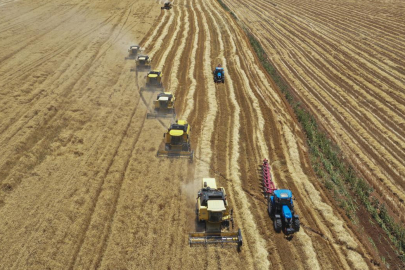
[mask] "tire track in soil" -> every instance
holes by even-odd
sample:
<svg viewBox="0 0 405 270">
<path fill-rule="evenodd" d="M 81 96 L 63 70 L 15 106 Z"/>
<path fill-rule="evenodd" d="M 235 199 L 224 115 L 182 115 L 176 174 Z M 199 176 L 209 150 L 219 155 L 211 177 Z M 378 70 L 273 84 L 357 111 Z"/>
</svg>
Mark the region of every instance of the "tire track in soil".
<svg viewBox="0 0 405 270">
<path fill-rule="evenodd" d="M 98 25 L 94 28 L 89 30 L 82 34 L 78 37 L 74 38 L 73 41 L 70 38 L 71 42 L 68 44 L 72 45 L 66 48 L 67 43 L 63 44 L 66 46 L 60 46 L 60 48 L 62 48 L 57 50 L 62 52 L 59 53 L 69 50 L 70 53 L 73 50 L 77 40 L 80 40 L 88 34 L 95 31 L 96 28 L 107 25 L 104 23 L 100 25 Z M 41 58 L 39 63 L 33 67 L 28 66 L 31 70 L 39 67 L 50 58 L 55 57 L 55 53 L 50 52 L 48 55 L 49 57 L 44 59 L 44 57 Z M 60 73 L 53 81 L 48 83 L 51 85 L 64 73 Z M 22 72 L 13 72 L 16 74 L 26 74 L 28 70 L 26 70 Z M 9 136 L 9 138 L 11 138 L 21 129 L 18 129 L 15 133 Z M 6 130 L 8 126 L 3 126 L 4 128 L 2 132 Z M 123 29 L 121 29 L 117 35 L 118 36 L 119 36 Z M 16 80 L 16 77 L 12 77 L 14 78 L 8 80 Z M 20 112 L 20 117 L 21 115 L 25 115 L 26 111 L 22 114 Z M 39 91 L 39 95 L 43 93 L 43 91 Z M 129 13 L 132 11 L 130 10 L 127 16 L 127 20 L 128 19 Z M 27 122 L 32 119 L 32 117 L 27 120 Z M 27 77 L 27 74 L 23 76 Z M 46 82 L 48 78 L 44 81 L 45 82 Z M 8 142 L 3 142 L 3 144 Z M 107 48 L 105 51 L 109 49 Z M 15 115 L 14 117 L 11 118 L 15 118 Z"/>
<path fill-rule="evenodd" d="M 118 195 L 115 199 L 113 203 L 114 207 L 110 216 L 112 217 L 111 222 L 109 223 L 107 236 L 104 239 L 101 250 L 101 253 L 96 261 L 96 268 L 99 268 L 102 263 L 107 246 L 110 241 L 111 233 L 111 228 L 113 223 L 116 218 L 116 214 L 118 201 L 120 196 L 119 197 L 119 192 Z M 159 59 L 158 66 L 157 64 L 159 70 L 163 70 L 163 64 L 166 60 L 168 55 L 172 50 L 174 42 L 177 38 L 178 33 L 180 29 L 180 20 L 182 13 L 180 8 L 177 16 L 177 20 L 175 29 L 173 34 L 170 39 L 169 46 L 167 46 L 165 51 Z M 131 158 L 133 156 L 135 147 L 141 132 L 142 128 L 138 132 L 136 138 L 137 138 L 134 142 L 131 148 L 131 152 L 126 160 L 126 162 L 123 171 L 123 175 L 118 189 L 121 191 L 123 182 L 127 173 L 127 169 Z M 145 120 L 145 116 L 143 119 L 142 127 Z M 167 63 L 171 63 L 170 59 Z M 171 64 L 167 66 L 172 66 Z M 167 35 L 163 35 L 164 37 Z M 164 124 L 160 122 L 162 125 Z"/>
<path fill-rule="evenodd" d="M 56 114 L 56 111 L 55 106 L 62 110 L 64 109 L 65 105 L 59 105 L 54 102 L 50 103 L 55 105 L 48 106 L 44 109 L 41 111 L 45 112 L 45 113 L 48 118 L 47 117 L 42 126 L 49 125 L 58 120 L 53 120 Z M 9 167 L 8 170 L 3 170 L 2 175 L 4 179 L 6 179 L 8 175 L 13 168 L 17 161 L 23 156 L 23 152 L 20 153 L 11 164 L 9 160 L 5 165 Z M 36 139 L 32 140 L 29 138 L 36 138 L 36 134 L 40 133 L 42 131 L 37 131 L 32 134 L 25 135 L 29 144 L 24 145 L 23 147 L 27 148 L 28 146 L 28 149 L 34 147 L 37 142 L 37 140 Z M 71 92 L 73 87 L 75 83 L 68 85 L 67 89 Z M 37 118 L 43 117 L 40 113 Z M 22 150 L 20 145 L 16 147 L 20 147 L 19 149 Z M 21 146 L 21 141 L 19 143 Z M 83 77 L 82 75 L 81 78 Z"/>
<path fill-rule="evenodd" d="M 156 268 L 158 267 L 157 264 L 161 263 L 163 267 L 164 266 L 167 266 L 167 263 L 164 263 L 168 260 L 155 260 L 154 261 L 153 256 L 151 262 L 157 261 L 155 262 L 157 263 L 152 263 L 152 265 L 148 264 L 150 268 L 151 267 Z M 185 232 L 178 234 L 177 232 L 177 241 L 179 241 L 183 242 L 179 244 L 184 245 L 184 241 L 184 236 L 187 234 L 182 234 Z M 185 214 L 180 214 L 179 210 L 177 210 L 178 214 L 178 215 L 183 216 L 183 220 L 186 220 Z M 173 237 L 171 237 L 170 240 L 169 247 L 171 247 L 173 242 Z M 168 63 L 166 62 L 170 63 L 173 61 L 175 61 L 175 59 L 170 59 L 164 62 Z M 161 246 L 166 246 L 165 244 L 161 242 L 158 247 L 153 247 L 158 249 L 160 245 Z M 169 250 L 173 250 L 173 252 L 171 253 L 175 254 L 175 250 L 169 248 Z M 175 187 L 177 183 L 173 183 L 173 184 Z M 138 265 L 134 267 L 140 267 L 142 266 Z M 177 179 L 176 175 L 175 177 L 174 175 L 174 179 Z M 176 268 L 177 267 L 180 265 L 176 264 Z M 188 247 L 186 244 L 186 249 L 188 249 Z M 178 200 L 176 196 L 176 201 Z M 176 46 L 177 48 L 180 46 Z M 170 257 L 172 256 L 168 256 L 166 257 Z M 146 265 L 142 265 L 143 267 Z M 174 172 L 173 172 L 173 173 L 177 174 Z M 171 216 L 173 215 L 168 215 Z M 161 238 L 164 239 L 166 238 Z M 178 250 L 177 253 L 178 255 Z M 176 257 L 175 255 L 174 258 Z"/>
<path fill-rule="evenodd" d="M 42 228 L 42 225 L 45 221 L 46 222 L 47 219 L 41 219 L 40 227 L 41 226 Z M 28 241 L 28 243 L 32 242 L 30 241 L 32 240 Z M 87 159 L 91 156 L 90 154 Z M 61 193 L 64 194 L 65 194 L 65 192 Z M 74 178 L 69 178 L 72 179 Z M 68 186 L 67 184 L 66 187 Z M 93 149 L 92 151 L 94 151 Z M 45 229 L 44 230 L 45 232 Z"/>
<path fill-rule="evenodd" d="M 96 194 L 89 219 L 83 236 L 74 254 L 70 268 L 91 268 L 97 268 L 99 265 L 100 257 L 89 259 L 90 261 L 83 261 L 86 256 L 85 252 L 89 252 L 89 247 L 95 254 L 102 255 L 102 249 L 107 236 L 103 232 L 103 235 L 98 237 L 93 237 L 91 235 L 93 228 L 99 228 L 106 218 L 112 215 L 114 210 L 109 209 L 115 206 L 119 197 L 120 187 L 125 176 L 125 170 L 121 170 L 127 168 L 129 160 L 145 121 L 145 117 L 142 117 L 143 120 L 139 126 L 137 124 L 138 117 L 135 117 L 142 99 L 139 99 L 137 106 L 133 109 L 126 127 L 119 141 L 118 145 L 114 147 L 115 149 L 114 153 L 110 160 L 97 189 Z M 128 134 L 135 133 L 135 139 L 130 143 L 131 147 L 129 151 L 125 148 L 127 143 L 126 141 L 132 139 Z M 107 222 L 107 223 L 102 231 L 109 230 L 112 222 Z M 126 157 L 123 165 L 120 157 L 123 151 Z M 103 239 L 101 247 L 99 242 L 100 238 Z M 112 190 L 112 194 L 108 194 L 109 190 Z M 118 190 L 114 192 L 114 191 L 118 185 Z M 107 215 L 104 217 L 100 217 L 100 215 Z M 87 239 L 93 243 L 86 242 Z M 110 206 L 111 201 L 114 203 Z M 87 263 L 87 267 L 83 265 Z M 97 231 L 92 233 L 99 233 Z M 128 154 L 124 152 L 130 152 Z M 98 251 L 93 250 L 98 249 Z"/>
<path fill-rule="evenodd" d="M 86 60 L 83 66 L 85 71 L 80 74 L 79 78 L 75 81 L 67 85 L 65 89 L 67 89 L 61 95 L 68 97 L 73 90 L 75 86 L 80 79 L 84 78 L 86 73 L 90 71 L 90 67 L 94 66 L 93 63 L 98 60 L 99 51 L 103 49 L 101 48 L 108 42 L 109 38 L 108 36 L 107 39 L 102 42 L 102 44 L 92 56 Z M 49 102 L 52 106 L 45 109 L 41 109 L 47 114 L 45 115 L 49 117 L 44 121 L 43 126 L 50 125 L 53 123 L 57 122 L 59 118 L 55 119 L 53 118 L 57 115 L 55 107 L 61 111 L 65 111 L 65 107 L 69 104 L 64 101 L 58 102 Z M 35 134 L 39 134 L 42 130 L 37 130 L 31 134 L 24 134 L 27 142 L 23 147 L 28 150 L 33 148 L 39 141 L 39 137 Z M 3 170 L 2 175 L 4 181 L 7 181 L 7 177 L 13 169 L 24 153 L 22 150 L 19 154 L 13 156 L 18 156 L 11 162 L 9 161 L 2 167 L 7 166 L 8 170 Z M 116 25 L 112 27 L 111 33 L 115 30 L 116 26 L 121 22 L 122 16 L 121 16 Z M 1 192 L 2 198 L 8 194 L 4 192 Z M 40 114 L 36 117 L 40 119 L 44 117 Z M 60 118 L 65 118 L 63 113 Z M 105 54 L 106 48 L 101 55 Z M 25 141 L 21 141 L 17 143 L 20 144 Z M 46 103 L 43 100 L 42 103 Z M 12 145 L 9 146 L 12 147 Z"/>
<path fill-rule="evenodd" d="M 90 264 L 94 266 L 99 267 L 102 261 L 105 250 L 106 249 L 105 244 L 106 244 L 108 235 L 110 235 L 111 226 L 112 220 L 107 226 L 108 233 L 103 237 L 102 245 L 97 253 L 95 253 L 99 255 L 96 259 L 91 261 Z M 140 98 L 137 106 L 134 110 L 127 128 L 124 134 L 126 134 L 129 128 L 139 104 L 139 102 L 143 102 L 146 106 L 152 101 L 150 96 L 146 105 L 145 102 L 145 97 Z M 92 211 L 92 216 L 97 212 L 96 209 L 97 205 L 99 205 L 99 197 L 104 189 L 103 187 L 106 180 L 104 180 L 100 189 L 98 189 L 96 202 Z M 85 239 L 98 239 L 100 238 L 90 236 L 83 239 L 77 251 L 77 255 L 74 256 L 74 258 L 80 257 L 80 251 L 83 250 L 83 245 L 85 245 Z M 108 179 L 107 178 L 109 173 L 110 168 L 113 164 L 114 158 L 118 153 L 116 151 L 107 170 L 104 179 Z M 126 159 L 125 167 L 126 169 L 129 163 L 129 159 L 132 155 L 132 152 L 136 144 L 136 141 L 134 141 L 131 153 Z M 125 169 L 119 181 L 118 179 L 119 186 L 122 186 L 125 175 Z M 158 37 L 154 45 L 154 50 L 157 42 L 159 43 L 167 34 Z M 142 117 L 142 125 L 138 133 L 137 137 L 138 139 L 143 126 L 145 121 L 145 117 Z M 115 197 L 113 207 L 115 209 L 119 197 L 119 193 Z M 72 263 L 72 267 L 76 267 L 74 266 L 77 265 L 77 258 Z M 91 221 L 90 221 L 86 230 L 86 235 L 90 227 Z M 113 216 L 116 210 L 112 210 L 112 212 L 108 216 Z M 168 23 L 164 30 L 167 31 L 167 27 L 171 25 Z M 116 148 L 118 152 L 118 150 L 121 145 L 121 144 Z M 149 45 L 149 39 L 145 42 Z M 79 261 L 79 266 L 83 263 Z M 149 38 L 153 39 L 154 35 Z M 122 188 L 118 188 L 119 192 Z M 108 198 L 106 204 L 109 200 Z M 93 217 L 90 218 L 93 220 Z M 88 245 L 92 246 L 91 244 Z"/>
</svg>

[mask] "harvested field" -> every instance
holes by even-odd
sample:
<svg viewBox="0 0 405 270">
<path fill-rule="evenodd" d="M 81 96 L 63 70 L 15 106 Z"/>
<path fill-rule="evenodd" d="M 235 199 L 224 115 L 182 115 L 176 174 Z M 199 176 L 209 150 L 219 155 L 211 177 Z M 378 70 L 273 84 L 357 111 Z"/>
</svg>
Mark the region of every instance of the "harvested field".
<svg viewBox="0 0 405 270">
<path fill-rule="evenodd" d="M 327 192 L 320 185 L 310 167 L 303 134 L 290 108 L 279 91 L 259 63 L 244 32 L 229 13 L 225 12 L 216 0 L 176 0 L 172 10 L 160 10 L 161 2 L 148 0 L 122 1 L 35 0 L 31 1 L 0 1 L 0 243 L 0 258 L 3 269 L 211 269 L 215 268 L 236 269 L 354 269 L 379 268 L 378 261 L 369 245 L 331 201 Z M 392 35 L 392 50 L 384 54 L 385 65 L 398 67 L 385 73 L 370 60 L 367 65 L 347 47 L 356 48 L 356 44 L 341 45 L 343 51 L 355 58 L 350 67 L 366 67 L 380 77 L 387 90 L 380 93 L 366 92 L 359 86 L 355 89 L 368 104 L 353 103 L 350 91 L 339 86 L 335 92 L 320 91 L 316 96 L 308 91 L 308 106 L 312 106 L 323 115 L 346 117 L 350 122 L 336 130 L 343 140 L 351 134 L 342 131 L 348 127 L 358 131 L 356 139 L 382 143 L 378 144 L 357 143 L 357 147 L 385 149 L 380 161 L 392 158 L 392 162 L 381 168 L 374 165 L 375 170 L 385 176 L 383 190 L 395 187 L 402 191 L 401 185 L 389 178 L 389 172 L 401 173 L 400 157 L 402 140 L 400 93 L 389 89 L 403 81 L 400 58 L 388 58 L 399 51 L 400 41 Z M 128 46 L 138 43 L 152 59 L 152 67 L 162 70 L 164 88 L 176 94 L 176 111 L 180 119 L 186 119 L 192 126 L 191 145 L 195 152 L 194 163 L 178 159 L 158 159 L 156 155 L 170 120 L 147 120 L 146 116 L 157 93 L 139 91 L 145 85 L 145 72 L 131 72 L 135 61 L 126 59 Z M 214 177 L 227 191 L 236 216 L 236 226 L 242 229 L 244 241 L 241 253 L 234 248 L 189 248 L 188 233 L 195 230 L 195 199 L 202 177 Z M 267 211 L 259 174 L 262 158 L 269 158 L 277 186 L 291 189 L 296 197 L 295 205 L 303 227 L 291 240 L 275 232 Z M 219 62 L 225 67 L 227 83 L 215 85 L 212 79 L 212 70 Z M 320 64 L 328 62 L 319 56 L 316 64 L 302 58 L 319 78 L 327 78 Z M 357 158 L 365 170 L 373 161 L 371 152 L 361 151 Z M 235 14 L 242 19 L 241 3 L 234 1 Z M 383 96 L 394 107 L 374 102 Z M 252 20 L 259 24 L 260 16 L 250 9 Z M 332 104 L 351 104 L 347 112 L 343 106 L 333 109 Z M 339 126 L 340 118 L 333 121 L 326 118 L 327 124 Z M 272 30 L 256 28 L 257 33 L 267 34 Z M 367 80 L 354 71 L 350 76 Z M 337 82 L 352 84 L 348 77 Z M 379 133 L 368 133 L 368 129 L 381 129 Z M 322 50 L 327 45 L 311 44 Z M 365 121 L 380 120 L 373 126 Z M 320 81 L 311 84 L 326 84 L 330 80 Z M 367 111 L 367 119 L 357 115 Z M 284 53 L 277 58 L 282 65 Z M 360 53 L 369 54 L 365 46 Z M 301 69 L 294 74 L 305 75 Z M 396 80 L 383 79 L 388 75 Z M 298 49 L 291 45 L 291 53 Z M 289 31 L 281 26 L 278 31 Z M 382 46 L 391 46 L 378 40 Z"/>
</svg>

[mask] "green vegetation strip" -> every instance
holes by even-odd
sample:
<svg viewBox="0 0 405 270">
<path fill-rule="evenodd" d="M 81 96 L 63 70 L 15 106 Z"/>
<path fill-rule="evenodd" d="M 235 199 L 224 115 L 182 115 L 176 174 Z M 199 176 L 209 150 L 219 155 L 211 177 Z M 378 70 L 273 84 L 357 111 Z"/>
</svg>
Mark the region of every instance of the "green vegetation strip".
<svg viewBox="0 0 405 270">
<path fill-rule="evenodd" d="M 384 204 L 381 204 L 377 198 L 371 195 L 373 189 L 366 181 L 356 175 L 355 170 L 345 161 L 342 153 L 336 144 L 328 138 L 326 134 L 318 125 L 316 119 L 300 102 L 295 100 L 288 86 L 271 63 L 270 63 L 266 54 L 260 43 L 250 32 L 245 29 L 251 43 L 263 66 L 272 78 L 282 92 L 293 109 L 305 133 L 310 152 L 311 164 L 317 176 L 333 194 L 335 199 L 351 220 L 356 223 L 356 213 L 358 202 L 359 201 L 363 204 L 371 216 L 375 219 L 378 224 L 385 232 L 397 249 L 397 255 L 405 262 L 405 256 L 404 252 L 405 244 L 405 229 L 401 223 L 396 222 L 394 218 L 390 216 Z"/>
<path fill-rule="evenodd" d="M 292 91 L 277 70 L 268 59 L 267 55 L 260 43 L 246 27 L 242 27 L 247 35 L 252 46 L 262 65 L 285 96 L 290 105 L 293 109 L 306 135 L 307 143 L 309 147 L 311 164 L 318 178 L 333 195 L 341 208 L 345 210 L 346 214 L 354 223 L 358 222 L 356 214 L 358 207 L 360 201 L 368 212 L 385 232 L 396 248 L 398 256 L 405 262 L 405 229 L 401 223 L 396 222 L 394 218 L 389 214 L 385 205 L 379 202 L 377 198 L 371 195 L 373 191 L 372 187 L 364 180 L 356 175 L 356 173 L 352 166 L 345 161 L 342 153 L 336 144 L 328 138 L 327 134 L 318 125 L 316 119 L 293 95 Z M 221 0 L 217 0 L 224 9 L 237 19 L 235 15 Z"/>
<path fill-rule="evenodd" d="M 251 43 L 263 66 L 272 78 L 282 92 L 293 109 L 305 133 L 310 152 L 311 164 L 317 176 L 333 194 L 335 199 L 351 220 L 356 223 L 356 213 L 358 201 L 362 203 L 370 214 L 385 232 L 397 249 L 397 255 L 405 262 L 405 256 L 404 252 L 405 244 L 405 229 L 401 223 L 396 222 L 394 218 L 390 216 L 384 204 L 381 204 L 377 198 L 371 195 L 373 189 L 366 181 L 356 175 L 355 170 L 345 161 L 342 153 L 336 144 L 328 138 L 326 134 L 318 125 L 315 117 L 299 101 L 295 100 L 288 86 L 268 59 L 266 54 L 259 41 L 246 29 L 245 30 Z"/>
</svg>

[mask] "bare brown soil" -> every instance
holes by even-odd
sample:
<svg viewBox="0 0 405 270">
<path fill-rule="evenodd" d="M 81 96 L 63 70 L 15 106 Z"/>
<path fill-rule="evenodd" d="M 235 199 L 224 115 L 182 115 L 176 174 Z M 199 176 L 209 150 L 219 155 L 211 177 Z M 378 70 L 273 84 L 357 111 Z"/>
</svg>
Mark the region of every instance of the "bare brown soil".
<svg viewBox="0 0 405 270">
<path fill-rule="evenodd" d="M 171 11 L 161 11 L 158 1 L 61 1 L 1 1 L 0 20 L 0 258 L 2 267 L 9 269 L 211 269 L 215 268 L 236 269 L 361 269 L 377 267 L 372 249 L 352 228 L 330 201 L 327 193 L 320 187 L 309 166 L 302 133 L 290 109 L 273 83 L 260 66 L 243 32 L 230 15 L 224 12 L 215 0 L 176 0 Z M 163 70 L 165 88 L 177 95 L 177 114 L 192 125 L 191 141 L 197 157 L 192 165 L 186 160 L 159 159 L 155 156 L 170 120 L 146 120 L 145 116 L 156 93 L 138 91 L 145 84 L 144 73 L 130 72 L 135 61 L 126 59 L 128 45 L 139 43 L 152 58 L 153 66 Z M 195 230 L 194 204 L 201 177 L 216 177 L 227 190 L 236 215 L 236 226 L 242 229 L 244 243 L 241 253 L 234 248 L 189 248 L 188 232 Z M 260 161 L 265 157 L 270 159 L 277 186 L 292 189 L 296 198 L 296 207 L 303 224 L 303 229 L 290 240 L 275 232 L 267 213 L 258 173 Z M 219 63 L 226 68 L 226 84 L 213 84 L 211 69 Z M 400 142 L 401 131 L 398 122 L 396 137 L 387 138 L 387 143 Z M 331 104 L 344 102 L 326 94 L 321 97 Z M 396 147 L 395 155 L 402 155 L 401 149 Z M 307 68 L 320 69 L 316 64 Z"/>
</svg>

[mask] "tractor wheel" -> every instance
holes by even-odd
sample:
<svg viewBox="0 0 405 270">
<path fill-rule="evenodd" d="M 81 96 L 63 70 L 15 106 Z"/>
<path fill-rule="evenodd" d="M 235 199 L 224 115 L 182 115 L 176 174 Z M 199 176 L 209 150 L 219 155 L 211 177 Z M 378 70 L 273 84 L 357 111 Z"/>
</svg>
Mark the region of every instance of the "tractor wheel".
<svg viewBox="0 0 405 270">
<path fill-rule="evenodd" d="M 281 231 L 282 227 L 282 223 L 281 219 L 274 219 L 274 228 L 277 233 L 279 233 Z"/>
<path fill-rule="evenodd" d="M 300 229 L 300 220 L 299 219 L 295 219 L 294 222 L 294 228 L 297 233 Z"/>
</svg>

